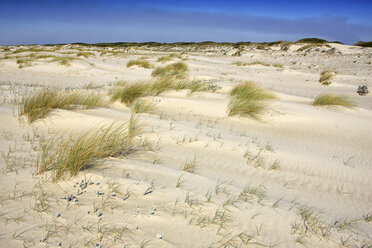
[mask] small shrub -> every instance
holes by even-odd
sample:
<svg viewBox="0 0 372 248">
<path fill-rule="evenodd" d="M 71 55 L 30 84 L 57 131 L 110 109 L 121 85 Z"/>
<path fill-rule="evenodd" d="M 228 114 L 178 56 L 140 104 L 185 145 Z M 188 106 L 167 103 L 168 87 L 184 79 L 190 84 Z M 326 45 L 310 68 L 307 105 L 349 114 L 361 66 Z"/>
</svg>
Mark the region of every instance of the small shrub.
<svg viewBox="0 0 372 248">
<path fill-rule="evenodd" d="M 350 108 L 356 105 L 347 97 L 345 96 L 339 96 L 332 94 L 324 94 L 326 95 L 321 95 L 316 98 L 313 102 L 313 105 L 316 106 L 322 106 L 333 105 L 346 107 Z"/>
<path fill-rule="evenodd" d="M 263 100 L 273 99 L 277 98 L 271 93 L 267 92 L 252 82 L 246 82 L 237 85 L 232 89 L 230 93 L 231 99 L 228 107 L 229 111 L 229 116 L 235 116 L 233 115 L 252 117 L 250 118 L 258 119 L 262 113 L 266 111 L 266 105 Z"/>
<path fill-rule="evenodd" d="M 370 47 L 372 47 L 372 41 L 366 42 L 362 41 L 360 41 L 356 43 L 352 46 Z"/>
<path fill-rule="evenodd" d="M 330 70 L 323 70 L 320 75 L 319 83 L 321 83 L 323 85 L 329 85 L 331 84 L 331 80 L 337 73 L 337 72 Z"/>
<path fill-rule="evenodd" d="M 127 64 L 127 68 L 128 68 L 135 65 L 141 67 L 148 69 L 148 68 L 152 68 L 152 66 L 149 61 L 145 60 L 144 60 L 138 59 L 140 60 L 130 60 Z"/>
<path fill-rule="evenodd" d="M 178 62 L 166 66 L 164 67 L 159 67 L 154 70 L 151 75 L 154 77 L 174 77 L 178 79 L 185 78 L 188 70 L 188 65 L 182 62 Z"/>
</svg>

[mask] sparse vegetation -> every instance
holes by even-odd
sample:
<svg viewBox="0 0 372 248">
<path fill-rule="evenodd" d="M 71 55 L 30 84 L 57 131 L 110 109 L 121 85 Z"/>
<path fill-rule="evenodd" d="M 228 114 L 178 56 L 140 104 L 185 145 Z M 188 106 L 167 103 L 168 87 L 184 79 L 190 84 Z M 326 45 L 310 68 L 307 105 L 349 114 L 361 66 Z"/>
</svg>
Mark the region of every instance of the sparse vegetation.
<svg viewBox="0 0 372 248">
<path fill-rule="evenodd" d="M 87 58 L 91 56 L 94 56 L 94 53 L 90 52 L 78 52 L 77 55 L 79 58 L 81 56 Z"/>
<path fill-rule="evenodd" d="M 106 105 L 105 104 L 101 95 L 93 93 L 88 94 L 80 92 L 64 92 L 56 90 L 51 90 L 47 89 L 39 92 L 33 95 L 23 97 L 20 107 L 20 115 L 24 115 L 27 116 L 28 121 L 32 122 L 38 119 L 43 118 L 53 109 L 72 109 L 76 108 L 80 106 L 84 109 L 87 109 Z"/>
<path fill-rule="evenodd" d="M 177 62 L 172 64 L 171 64 L 164 67 L 158 67 L 153 71 L 151 75 L 154 77 L 174 77 L 178 79 L 184 79 L 186 76 L 188 69 L 188 65 L 182 62 Z"/>
<path fill-rule="evenodd" d="M 323 85 L 326 85 L 327 86 L 331 84 L 332 83 L 331 80 L 337 73 L 336 71 L 328 70 L 323 70 L 320 75 L 319 83 Z"/>
<path fill-rule="evenodd" d="M 153 111 L 155 108 L 154 103 L 150 101 L 146 100 L 137 100 L 133 103 L 132 108 L 133 113 L 144 113 Z"/>
<path fill-rule="evenodd" d="M 79 59 L 75 57 L 60 56 L 56 56 L 58 57 L 54 57 L 51 61 L 52 62 L 58 62 L 60 65 L 69 66 L 71 61 Z"/>
<path fill-rule="evenodd" d="M 153 82 L 139 82 L 130 84 L 130 83 L 121 82 L 115 85 L 115 87 L 110 93 L 112 102 L 113 101 L 119 100 L 123 103 L 129 106 L 137 99 L 141 97 L 158 95 L 163 92 L 170 90 L 174 90 L 189 89 L 191 94 L 198 91 L 213 91 L 217 90 L 217 86 L 213 84 L 204 81 L 196 80 L 179 80 L 175 78 L 171 77 L 160 77 L 159 79 Z"/>
<path fill-rule="evenodd" d="M 72 135 L 65 139 L 62 137 L 53 138 L 42 142 L 40 151 L 37 162 L 37 172 L 41 173 L 52 170 L 54 181 L 64 177 L 75 176 L 82 170 L 96 166 L 102 163 L 104 158 L 111 157 L 118 157 L 126 155 L 133 150 L 133 137 L 138 134 L 139 129 L 136 127 L 133 115 L 129 123 L 122 124 L 115 122 L 108 126 L 104 126 L 98 129 L 92 129 L 84 132 L 78 135 Z"/>
<path fill-rule="evenodd" d="M 238 62 L 234 62 L 232 63 L 238 66 L 253 66 L 257 65 L 266 66 L 270 66 L 278 68 L 283 68 L 283 65 L 279 63 L 270 64 L 262 61 L 256 61 L 248 62 L 236 61 Z"/>
<path fill-rule="evenodd" d="M 153 67 L 152 66 L 149 61 L 141 59 L 137 59 L 139 60 L 130 60 L 127 64 L 127 68 L 132 67 L 130 66 L 135 66 L 135 65 L 140 67 L 148 69 Z"/>
<path fill-rule="evenodd" d="M 131 105 L 137 98 L 148 95 L 151 88 L 151 84 L 147 82 L 136 82 L 138 83 L 133 83 L 131 84 L 127 83 L 123 83 L 120 87 L 116 87 L 110 92 L 111 96 L 111 100 L 114 101 L 119 100 L 127 105 Z"/>
<path fill-rule="evenodd" d="M 177 54 L 173 53 L 167 56 L 165 56 L 159 57 L 157 61 L 160 62 L 166 62 L 170 61 L 175 58 L 182 59 L 182 55 L 181 54 Z"/>
<path fill-rule="evenodd" d="M 257 86 L 254 82 L 246 82 L 237 85 L 232 89 L 230 93 L 231 99 L 228 107 L 229 109 L 229 116 L 234 116 L 234 115 L 250 117 L 258 120 L 261 114 L 266 111 L 266 105 L 263 100 L 275 99 L 276 97 L 271 93 L 267 92 L 261 88 Z"/>
<path fill-rule="evenodd" d="M 345 96 L 339 96 L 331 94 L 324 94 L 326 95 L 321 95 L 316 98 L 313 102 L 313 105 L 316 106 L 323 106 L 334 105 L 346 107 L 350 108 L 356 105 L 347 97 Z"/>
</svg>

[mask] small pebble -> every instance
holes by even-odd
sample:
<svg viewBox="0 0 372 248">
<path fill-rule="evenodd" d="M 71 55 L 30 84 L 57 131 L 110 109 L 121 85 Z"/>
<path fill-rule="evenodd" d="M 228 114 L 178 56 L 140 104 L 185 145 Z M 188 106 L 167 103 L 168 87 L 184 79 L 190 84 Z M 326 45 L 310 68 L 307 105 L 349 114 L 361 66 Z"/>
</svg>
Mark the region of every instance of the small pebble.
<svg viewBox="0 0 372 248">
<path fill-rule="evenodd" d="M 158 239 L 162 239 L 162 235 L 161 234 L 157 234 L 156 237 Z"/>
<path fill-rule="evenodd" d="M 62 214 L 58 213 L 57 212 L 56 217 L 60 217 L 61 215 Z"/>
<path fill-rule="evenodd" d="M 97 191 L 97 196 L 105 195 L 104 194 L 104 192 Z"/>
<path fill-rule="evenodd" d="M 115 194 L 117 193 L 113 192 L 112 191 L 111 196 L 115 196 L 114 197 L 117 195 Z"/>
<path fill-rule="evenodd" d="M 96 185 L 99 185 L 101 183 L 97 182 L 96 181 Z"/>
</svg>

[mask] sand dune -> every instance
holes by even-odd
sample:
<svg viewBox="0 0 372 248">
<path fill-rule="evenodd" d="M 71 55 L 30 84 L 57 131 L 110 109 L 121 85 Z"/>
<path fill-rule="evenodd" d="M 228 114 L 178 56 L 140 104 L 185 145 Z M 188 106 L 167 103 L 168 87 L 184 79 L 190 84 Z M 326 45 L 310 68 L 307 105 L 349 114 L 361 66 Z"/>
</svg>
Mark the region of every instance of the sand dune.
<svg viewBox="0 0 372 248">
<path fill-rule="evenodd" d="M 241 58 L 221 54 L 221 48 L 209 48 L 209 56 L 202 52 L 187 52 L 183 62 L 189 66 L 189 77 L 218 85 L 216 92 L 167 91 L 155 96 L 147 96 L 142 98 L 153 102 L 154 110 L 136 115 L 142 131 L 135 139 L 141 145 L 125 157 L 107 157 L 100 166 L 81 171 L 77 176 L 53 182 L 50 172 L 36 175 L 36 159 L 41 150 L 39 143 L 45 138 L 81 133 L 113 122 L 126 123 L 131 117 L 131 108 L 119 102 L 92 109 L 54 110 L 46 117 L 29 124 L 24 117 L 19 117 L 17 103 L 22 97 L 46 87 L 70 88 L 107 95 L 117 81 L 137 82 L 141 80 L 151 80 L 152 68 L 126 67 L 127 61 L 145 56 L 155 66 L 164 66 L 181 60 L 177 58 L 165 63 L 156 62 L 159 56 L 172 53 L 151 48 L 112 54 L 103 54 L 93 48 L 66 46 L 54 53 L 89 49 L 95 55 L 71 61 L 69 66 L 40 59 L 21 69 L 14 56 L 0 60 L 0 123 L 1 135 L 0 216 L 0 244 L 5 247 L 258 247 L 372 247 L 372 95 L 360 96 L 356 93 L 357 85 L 371 85 L 372 68 L 371 64 L 372 50 L 337 44 L 329 44 L 342 53 L 333 55 L 313 48 L 308 51 L 296 52 L 299 47 L 293 45 L 287 53 L 277 47 L 261 50 L 245 46 Z M 276 94 L 277 99 L 267 101 L 268 110 L 260 120 L 228 115 L 229 91 L 241 81 L 254 81 L 262 87 Z M 316 96 L 327 93 L 348 96 L 355 104 L 355 108 L 335 107 L 316 107 L 311 105 Z M 338 72 L 329 86 L 321 86 L 318 81 L 320 72 L 325 69 L 332 69 Z M 236 61 L 246 62 L 261 61 L 270 65 L 236 66 Z M 62 198 L 74 193 L 78 201 L 68 201 Z M 2 51 L 1 57 L 11 52 Z M 191 170 L 185 170 L 186 165 L 192 166 Z M 232 47 L 223 49 L 232 53 Z M 280 62 L 282 68 L 273 65 Z"/>
</svg>

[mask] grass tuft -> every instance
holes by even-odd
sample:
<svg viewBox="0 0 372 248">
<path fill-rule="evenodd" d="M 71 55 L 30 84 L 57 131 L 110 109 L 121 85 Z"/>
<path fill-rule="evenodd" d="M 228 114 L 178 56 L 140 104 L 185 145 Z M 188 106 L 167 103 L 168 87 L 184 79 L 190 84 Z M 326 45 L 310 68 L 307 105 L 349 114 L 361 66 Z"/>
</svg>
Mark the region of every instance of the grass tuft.
<svg viewBox="0 0 372 248">
<path fill-rule="evenodd" d="M 313 102 L 313 105 L 316 106 L 324 106 L 333 105 L 346 107 L 351 108 L 355 106 L 355 105 L 348 97 L 344 96 L 339 96 L 332 94 L 324 94 L 326 95 L 321 95 L 316 98 Z"/>
<path fill-rule="evenodd" d="M 34 95 L 23 97 L 20 107 L 20 116 L 25 115 L 30 123 L 38 119 L 46 117 L 51 110 L 59 108 L 62 109 L 72 109 L 76 108 L 80 105 L 83 109 L 87 109 L 97 107 L 104 106 L 105 104 L 101 96 L 97 94 L 92 93 L 86 94 L 79 92 L 63 92 L 56 90 L 51 90 L 47 89 L 36 93 Z"/>
<path fill-rule="evenodd" d="M 154 77 L 168 77 L 170 76 L 179 79 L 185 78 L 188 70 L 188 65 L 182 62 L 177 62 L 172 64 L 171 64 L 164 67 L 158 67 L 153 71 L 151 75 Z"/>
<path fill-rule="evenodd" d="M 319 83 L 323 85 L 327 85 L 327 86 L 331 84 L 332 77 L 333 78 L 337 73 L 336 71 L 328 70 L 323 70 L 320 75 Z"/>
<path fill-rule="evenodd" d="M 258 119 L 262 113 L 266 111 L 266 106 L 263 100 L 273 99 L 277 98 L 271 93 L 267 92 L 263 89 L 259 87 L 253 82 L 246 82 L 237 85 L 232 89 L 230 93 L 231 99 L 228 107 L 229 109 L 229 116 L 235 116 L 233 115 L 252 117 L 250 118 Z"/>
<path fill-rule="evenodd" d="M 149 90 L 151 89 L 151 85 L 150 83 L 142 82 L 139 82 L 130 84 L 126 83 L 122 83 L 121 86 L 115 88 L 110 92 L 112 101 L 120 100 L 123 103 L 127 105 L 131 105 L 137 98 L 145 96 L 149 94 Z"/>
<path fill-rule="evenodd" d="M 128 123 L 121 124 L 114 122 L 108 126 L 104 126 L 98 129 L 91 129 L 78 135 L 72 135 L 65 139 L 62 137 L 53 138 L 42 142 L 40 151 L 37 162 L 37 172 L 42 173 L 48 171 L 52 171 L 54 181 L 64 177 L 76 176 L 82 170 L 102 164 L 104 158 L 113 157 L 118 157 L 125 156 L 133 150 L 133 139 L 138 133 L 139 129 L 132 126 L 136 124 L 133 115 Z"/>
<path fill-rule="evenodd" d="M 150 62 L 146 60 L 140 59 L 136 60 L 130 60 L 127 64 L 127 68 L 128 68 L 132 66 L 136 66 L 135 65 L 140 67 L 148 69 L 148 68 L 152 68 L 152 66 Z"/>
</svg>

